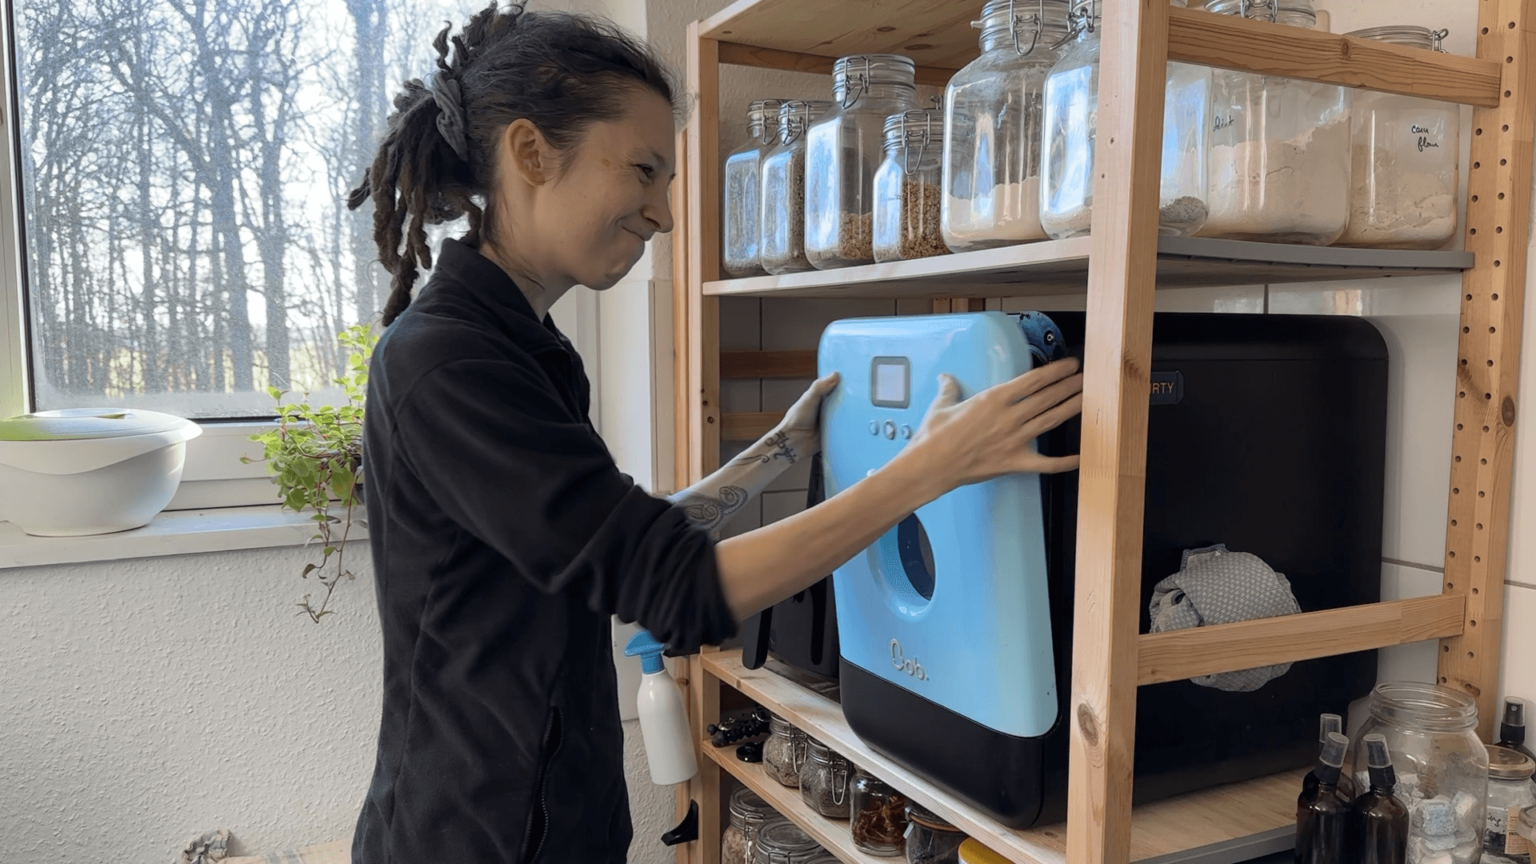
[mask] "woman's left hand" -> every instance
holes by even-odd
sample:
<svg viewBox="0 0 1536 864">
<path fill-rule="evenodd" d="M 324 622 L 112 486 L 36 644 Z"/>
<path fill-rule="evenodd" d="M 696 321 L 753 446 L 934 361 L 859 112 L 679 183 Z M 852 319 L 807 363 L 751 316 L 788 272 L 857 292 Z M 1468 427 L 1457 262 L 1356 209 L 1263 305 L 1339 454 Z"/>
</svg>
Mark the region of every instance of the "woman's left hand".
<svg viewBox="0 0 1536 864">
<path fill-rule="evenodd" d="M 836 387 L 840 380 L 838 374 L 834 372 L 814 382 L 790 408 L 775 431 L 785 434 L 797 458 L 808 458 L 821 450 L 819 416 L 822 402 Z"/>
</svg>

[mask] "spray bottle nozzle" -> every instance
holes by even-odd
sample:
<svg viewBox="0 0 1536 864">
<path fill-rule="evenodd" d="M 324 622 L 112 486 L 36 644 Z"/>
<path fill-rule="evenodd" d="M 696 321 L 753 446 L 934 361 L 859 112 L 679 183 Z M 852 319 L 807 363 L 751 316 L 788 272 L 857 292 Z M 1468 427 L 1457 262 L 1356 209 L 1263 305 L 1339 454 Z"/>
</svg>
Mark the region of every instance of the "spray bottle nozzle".
<svg viewBox="0 0 1536 864">
<path fill-rule="evenodd" d="M 1526 702 L 1517 698 L 1510 698 L 1505 700 L 1504 711 L 1502 725 L 1514 727 L 1525 727 Z"/>
<path fill-rule="evenodd" d="M 1321 714 L 1320 721 L 1319 744 L 1327 744 L 1329 733 L 1342 733 L 1343 729 L 1341 716 L 1336 714 Z"/>
<path fill-rule="evenodd" d="M 1385 737 L 1380 734 L 1370 734 L 1361 739 L 1366 747 L 1367 763 L 1372 786 L 1385 791 L 1391 791 L 1396 785 L 1395 771 Z"/>
<path fill-rule="evenodd" d="M 1349 739 L 1340 733 L 1329 733 L 1323 746 L 1319 759 L 1320 764 L 1337 769 L 1342 767 L 1345 753 L 1349 745 Z"/>
<path fill-rule="evenodd" d="M 627 644 L 624 652 L 626 656 L 640 656 L 642 661 L 642 670 L 647 674 L 651 674 L 664 671 L 663 652 L 666 646 L 657 640 L 647 631 L 639 631 Z"/>
</svg>

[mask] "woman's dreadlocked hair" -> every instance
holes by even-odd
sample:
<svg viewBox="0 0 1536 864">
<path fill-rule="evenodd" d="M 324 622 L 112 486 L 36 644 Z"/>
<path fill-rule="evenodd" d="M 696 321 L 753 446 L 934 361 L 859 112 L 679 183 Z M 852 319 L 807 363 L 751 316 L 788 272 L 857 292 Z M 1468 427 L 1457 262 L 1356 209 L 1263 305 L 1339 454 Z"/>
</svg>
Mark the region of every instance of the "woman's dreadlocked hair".
<svg viewBox="0 0 1536 864">
<path fill-rule="evenodd" d="M 622 117 L 636 87 L 647 88 L 675 106 L 674 88 L 667 70 L 649 48 L 610 23 L 570 13 L 525 12 L 520 4 L 500 12 L 495 0 L 450 40 L 448 27 L 436 36 L 437 70 L 430 85 L 419 79 L 408 80 L 394 100 L 387 133 L 361 184 L 348 195 L 348 207 L 355 210 L 371 197 L 374 204 L 374 236 L 381 262 L 392 275 L 392 291 L 382 315 L 387 327 L 407 308 L 420 269 L 432 267 L 425 227 L 469 215 L 466 243 L 477 246 L 482 236 L 494 234 L 492 222 L 496 143 L 505 128 L 520 117 L 530 120 L 554 149 L 565 152 L 578 143 L 588 124 Z"/>
</svg>

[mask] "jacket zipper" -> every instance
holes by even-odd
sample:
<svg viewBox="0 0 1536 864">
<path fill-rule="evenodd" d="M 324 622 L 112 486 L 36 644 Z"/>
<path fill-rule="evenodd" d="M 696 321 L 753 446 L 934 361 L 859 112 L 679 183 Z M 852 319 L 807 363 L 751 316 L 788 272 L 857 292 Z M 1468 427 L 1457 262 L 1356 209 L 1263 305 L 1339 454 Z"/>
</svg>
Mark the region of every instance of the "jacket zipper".
<svg viewBox="0 0 1536 864">
<path fill-rule="evenodd" d="M 544 755 L 537 777 L 537 795 L 534 805 L 529 814 L 524 843 L 527 853 L 523 857 L 524 862 L 531 864 L 538 858 L 547 840 L 549 831 L 549 815 L 546 797 L 546 788 L 550 766 L 562 743 L 561 715 L 559 707 L 552 707 L 543 738 L 542 751 Z M 538 838 L 534 841 L 534 830 L 536 823 L 539 827 Z M 531 850 L 527 849 L 531 840 L 533 844 Z"/>
</svg>

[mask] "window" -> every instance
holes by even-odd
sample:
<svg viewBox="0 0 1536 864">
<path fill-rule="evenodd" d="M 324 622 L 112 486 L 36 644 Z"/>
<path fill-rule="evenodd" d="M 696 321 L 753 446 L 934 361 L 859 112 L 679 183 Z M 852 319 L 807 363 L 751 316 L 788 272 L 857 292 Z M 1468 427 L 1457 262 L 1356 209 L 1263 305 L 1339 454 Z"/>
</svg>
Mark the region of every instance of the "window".
<svg viewBox="0 0 1536 864">
<path fill-rule="evenodd" d="M 124 404 L 213 422 L 270 418 L 269 385 L 327 399 L 327 386 L 343 360 L 334 335 L 352 323 L 374 319 L 389 290 L 371 241 L 371 206 L 348 212 L 343 199 L 372 158 L 398 84 L 433 68 L 432 37 L 450 20 L 457 29 L 470 7 L 448 0 L 19 0 L 7 5 L 7 119 L 3 149 L 7 162 L 0 307 L 0 411 Z M 260 467 L 238 465 L 250 426 L 211 426 L 189 455 L 188 481 L 262 477 Z M 269 498 L 271 489 L 247 486 Z"/>
</svg>

